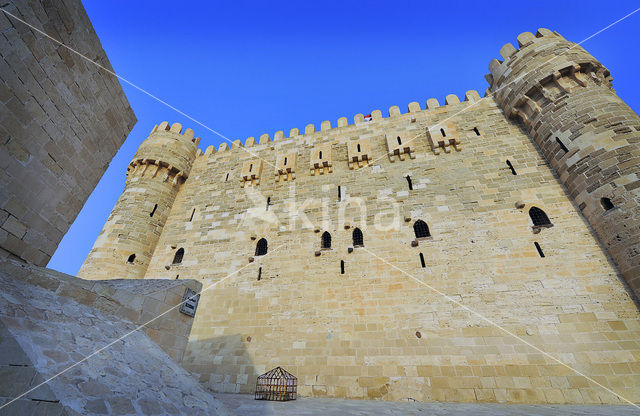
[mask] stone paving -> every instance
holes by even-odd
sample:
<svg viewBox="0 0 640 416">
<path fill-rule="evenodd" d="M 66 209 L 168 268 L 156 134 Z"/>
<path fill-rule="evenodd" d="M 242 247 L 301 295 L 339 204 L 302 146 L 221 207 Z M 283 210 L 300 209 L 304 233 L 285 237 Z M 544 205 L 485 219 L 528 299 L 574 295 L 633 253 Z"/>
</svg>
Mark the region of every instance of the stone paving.
<svg viewBox="0 0 640 416">
<path fill-rule="evenodd" d="M 219 400 L 236 416 L 303 416 L 364 415 L 368 416 L 387 415 L 406 415 L 443 416 L 458 415 L 481 416 L 581 416 L 585 415 L 601 416 L 616 415 L 614 416 L 640 415 L 640 408 L 618 405 L 515 405 L 480 403 L 476 404 L 460 403 L 446 403 L 394 402 L 359 400 L 304 398 L 287 402 L 270 402 L 254 400 L 252 395 L 240 394 L 213 394 Z"/>
</svg>

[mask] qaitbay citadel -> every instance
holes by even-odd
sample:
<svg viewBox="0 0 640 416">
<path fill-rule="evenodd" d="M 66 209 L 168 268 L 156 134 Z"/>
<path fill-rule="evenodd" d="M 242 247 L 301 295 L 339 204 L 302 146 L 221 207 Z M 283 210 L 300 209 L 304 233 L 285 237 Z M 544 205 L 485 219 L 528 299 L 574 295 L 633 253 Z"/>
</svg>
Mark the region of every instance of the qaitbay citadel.
<svg viewBox="0 0 640 416">
<path fill-rule="evenodd" d="M 515 404 L 627 405 L 640 402 L 640 119 L 616 94 L 608 69 L 581 47 L 548 28 L 519 34 L 515 43 L 504 45 L 489 64 L 488 89 L 419 102 L 292 129 L 200 149 L 197 129 L 163 121 L 152 127 L 122 176 L 124 189 L 76 278 L 44 267 L 136 121 L 118 80 L 108 73 L 89 70 L 90 63 L 56 45 L 32 41 L 43 36 L 0 13 L 2 63 L 0 93 L 3 180 L 0 186 L 0 348 L 0 405 L 11 414 L 31 414 L 45 408 L 53 414 L 232 414 L 215 395 L 227 393 L 255 393 L 257 376 L 280 366 L 296 377 L 299 397 L 431 402 L 481 402 Z M 98 50 L 100 64 L 111 67 L 81 4 L 71 0 L 47 6 L 33 0 L 11 3 L 6 10 L 80 50 Z"/>
</svg>

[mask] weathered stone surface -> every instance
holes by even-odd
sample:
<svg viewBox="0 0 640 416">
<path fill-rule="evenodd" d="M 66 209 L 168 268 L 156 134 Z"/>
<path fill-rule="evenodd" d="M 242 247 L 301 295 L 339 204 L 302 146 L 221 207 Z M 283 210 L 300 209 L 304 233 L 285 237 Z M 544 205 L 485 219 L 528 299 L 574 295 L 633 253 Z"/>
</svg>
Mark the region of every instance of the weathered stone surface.
<svg viewBox="0 0 640 416">
<path fill-rule="evenodd" d="M 581 47 L 546 29 L 540 29 L 537 37 L 527 31 L 517 37 L 521 48 L 511 54 L 510 59 L 503 64 L 499 74 L 495 72 L 491 89 L 496 100 L 508 116 L 524 121 L 530 135 L 567 189 L 570 196 L 593 228 L 632 289 L 640 297 L 640 219 L 637 214 L 640 210 L 640 187 L 634 185 L 640 176 L 640 117 L 618 97 L 612 87 L 612 76 L 603 65 Z M 605 206 L 605 197 L 611 205 Z"/>
<path fill-rule="evenodd" d="M 102 311 L 94 304 L 85 305 L 74 300 L 74 291 L 60 291 L 60 287 L 54 287 L 55 292 L 48 290 L 47 278 L 60 280 L 63 285 L 71 285 L 74 279 L 79 285 L 104 286 L 101 291 L 106 294 L 109 284 L 103 285 L 99 282 L 84 282 L 76 278 L 33 266 L 26 266 L 14 261 L 1 261 L 0 267 L 0 345 L 17 344 L 30 361 L 22 366 L 0 365 L 0 399 L 8 402 L 54 376 L 51 381 L 31 392 L 8 407 L 15 414 L 60 414 L 63 410 L 69 414 L 111 414 L 115 415 L 180 414 L 227 414 L 223 406 L 201 387 L 193 377 L 177 364 L 134 323 Z M 148 296 L 167 295 L 159 290 L 165 284 L 174 285 L 179 282 L 165 281 L 154 285 L 153 281 L 116 281 L 110 287 L 118 292 L 131 285 L 133 292 L 144 292 Z M 13 353 L 18 362 L 26 362 L 24 355 Z M 43 400 L 60 403 L 39 404 Z M 158 387 L 159 379 L 166 387 Z M 12 361 L 5 357 L 4 362 Z"/>
<path fill-rule="evenodd" d="M 118 79 L 55 43 L 3 12 L 0 18 L 2 37 L 0 48 L 0 79 L 0 129 L 2 136 L 0 167 L 3 172 L 0 188 L 0 208 L 13 214 L 6 222 L 0 217 L 0 229 L 11 233 L 14 237 L 0 240 L 0 257 L 13 256 L 44 266 L 136 121 Z M 43 3 L 35 1 L 20 0 L 4 5 L 3 9 L 97 61 L 106 68 L 110 68 L 109 62 L 80 1 L 76 0 Z M 48 238 L 26 238 L 26 229 L 37 230 Z M 54 30 L 62 25 L 64 30 Z"/>
</svg>

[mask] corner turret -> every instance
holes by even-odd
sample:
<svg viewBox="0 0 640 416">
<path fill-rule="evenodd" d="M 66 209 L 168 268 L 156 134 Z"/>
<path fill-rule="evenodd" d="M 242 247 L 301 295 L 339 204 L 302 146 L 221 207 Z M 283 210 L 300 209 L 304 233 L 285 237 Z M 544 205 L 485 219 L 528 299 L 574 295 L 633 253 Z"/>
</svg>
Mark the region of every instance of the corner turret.
<svg viewBox="0 0 640 416">
<path fill-rule="evenodd" d="M 103 229 L 78 274 L 81 278 L 143 278 L 178 191 L 188 177 L 198 149 L 199 138 L 194 138 L 194 130 L 186 129 L 183 133 L 181 124 L 175 123 L 170 127 L 166 121 L 153 128 L 148 138 L 142 143 L 128 167 L 125 190 L 117 202 Z"/>
<path fill-rule="evenodd" d="M 486 77 L 490 84 L 489 92 L 509 118 L 522 119 L 532 138 L 566 187 L 569 195 L 591 225 L 636 295 L 640 295 L 640 117 L 618 97 L 612 87 L 612 77 L 607 69 L 580 46 L 547 29 L 539 29 L 535 35 L 526 31 L 518 36 L 519 49 L 508 43 L 499 51 L 504 61 L 492 60 L 489 66 L 491 73 Z"/>
</svg>

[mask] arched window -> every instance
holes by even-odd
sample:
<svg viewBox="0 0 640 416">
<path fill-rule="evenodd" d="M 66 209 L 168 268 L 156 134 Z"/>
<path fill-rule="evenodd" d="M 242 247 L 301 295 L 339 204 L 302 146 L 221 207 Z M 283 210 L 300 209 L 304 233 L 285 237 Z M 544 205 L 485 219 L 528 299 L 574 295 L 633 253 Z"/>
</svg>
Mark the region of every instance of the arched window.
<svg viewBox="0 0 640 416">
<path fill-rule="evenodd" d="M 327 249 L 331 248 L 331 236 L 329 232 L 326 231 L 322 234 L 321 239 L 321 248 L 323 249 Z"/>
<path fill-rule="evenodd" d="M 414 231 L 416 238 L 424 238 L 429 237 L 431 236 L 429 230 L 428 226 L 425 222 L 421 220 L 417 220 L 413 225 Z"/>
<path fill-rule="evenodd" d="M 184 256 L 184 248 L 179 248 L 176 252 L 174 256 L 174 258 L 172 264 L 181 264 Z"/>
<path fill-rule="evenodd" d="M 359 228 L 355 228 L 352 233 L 353 245 L 355 247 L 359 247 L 364 246 L 363 238 L 363 234 L 361 230 Z"/>
<path fill-rule="evenodd" d="M 268 244 L 266 239 L 265 238 L 261 238 L 258 242 L 256 248 L 255 255 L 258 256 L 265 255 L 267 254 Z"/>
<path fill-rule="evenodd" d="M 128 258 L 127 262 L 129 263 L 133 263 L 136 257 L 136 255 L 135 254 L 131 254 Z"/>
<path fill-rule="evenodd" d="M 553 225 L 546 214 L 543 210 L 534 206 L 529 209 L 529 215 L 535 227 L 550 227 Z"/>
<path fill-rule="evenodd" d="M 603 197 L 600 201 L 602 206 L 605 211 L 608 211 L 614 208 L 615 207 L 611 200 L 609 198 Z"/>
</svg>

